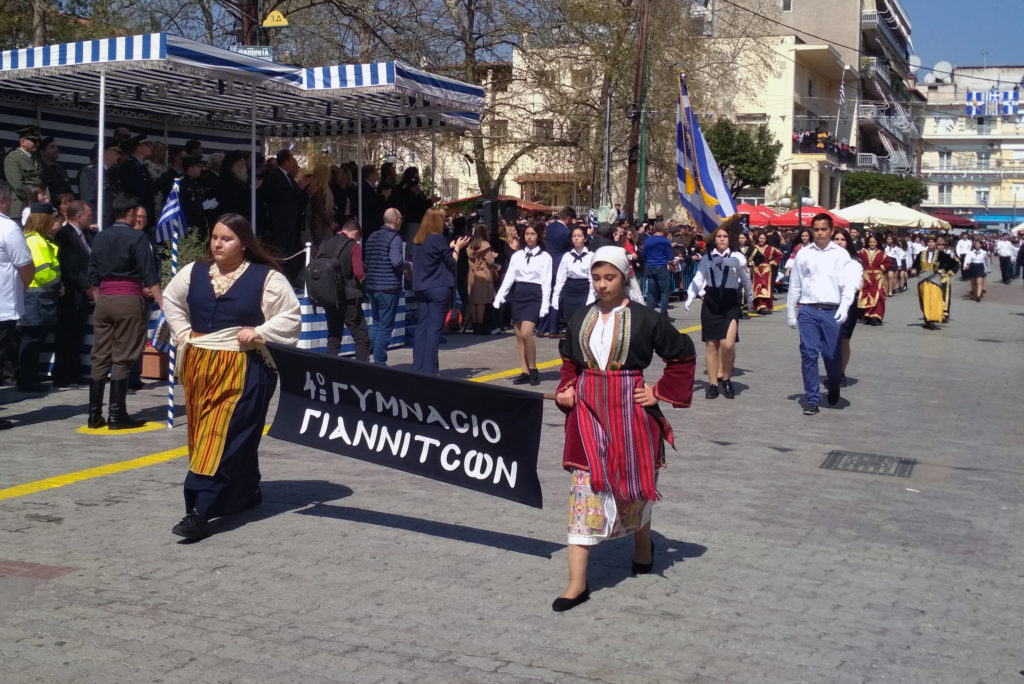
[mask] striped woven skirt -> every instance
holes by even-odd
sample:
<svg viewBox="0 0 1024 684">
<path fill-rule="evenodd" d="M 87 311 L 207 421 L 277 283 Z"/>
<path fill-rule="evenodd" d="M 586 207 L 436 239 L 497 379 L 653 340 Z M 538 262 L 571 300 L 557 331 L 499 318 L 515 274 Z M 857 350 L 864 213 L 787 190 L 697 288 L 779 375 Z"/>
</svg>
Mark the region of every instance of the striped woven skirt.
<svg viewBox="0 0 1024 684">
<path fill-rule="evenodd" d="M 183 369 L 188 425 L 189 469 L 184 486 L 186 511 L 195 510 L 201 517 L 208 518 L 240 512 L 260 502 L 258 451 L 270 402 L 276 387 L 276 375 L 255 351 L 212 350 L 191 346 L 186 348 Z"/>
</svg>

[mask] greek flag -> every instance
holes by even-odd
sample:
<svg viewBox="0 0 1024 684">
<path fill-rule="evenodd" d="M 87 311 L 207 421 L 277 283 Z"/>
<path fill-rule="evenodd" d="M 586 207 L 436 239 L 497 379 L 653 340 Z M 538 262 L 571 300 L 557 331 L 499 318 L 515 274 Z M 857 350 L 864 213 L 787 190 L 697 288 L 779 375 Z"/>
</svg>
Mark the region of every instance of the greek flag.
<svg viewBox="0 0 1024 684">
<path fill-rule="evenodd" d="M 171 337 L 169 325 L 166 320 L 163 311 L 160 311 L 154 328 L 151 333 L 150 340 L 152 347 L 163 353 L 168 353 L 171 345 L 170 337 Z"/>
<path fill-rule="evenodd" d="M 839 87 L 839 95 L 838 102 L 841 108 L 845 104 L 846 100 L 845 89 L 845 82 L 841 80 Z"/>
<path fill-rule="evenodd" d="M 685 75 L 680 73 L 679 88 L 679 99 L 677 107 L 677 131 L 676 158 L 678 190 L 681 204 L 689 215 L 692 222 L 707 232 L 714 230 L 723 220 L 737 213 L 729 188 L 700 130 L 696 116 L 691 108 L 685 84 Z"/>
<path fill-rule="evenodd" d="M 165 242 L 171 240 L 176 231 L 179 238 L 184 237 L 187 231 L 187 226 L 183 215 L 179 198 L 179 183 L 175 181 L 160 216 L 155 232 L 155 242 Z"/>
</svg>

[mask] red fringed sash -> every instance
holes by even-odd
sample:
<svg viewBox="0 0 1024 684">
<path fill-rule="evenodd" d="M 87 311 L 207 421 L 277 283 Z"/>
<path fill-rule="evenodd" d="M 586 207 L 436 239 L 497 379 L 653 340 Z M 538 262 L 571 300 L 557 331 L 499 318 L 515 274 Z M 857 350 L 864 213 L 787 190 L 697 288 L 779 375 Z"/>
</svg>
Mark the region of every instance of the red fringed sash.
<svg viewBox="0 0 1024 684">
<path fill-rule="evenodd" d="M 656 500 L 660 498 L 655 485 L 656 460 L 660 457 L 662 432 L 656 420 L 633 400 L 634 389 L 643 386 L 643 373 L 638 370 L 603 371 L 594 369 L 584 369 L 577 384 L 577 403 L 567 420 L 576 423 L 590 468 L 592 489 L 596 492 L 607 491 L 623 501 Z"/>
</svg>

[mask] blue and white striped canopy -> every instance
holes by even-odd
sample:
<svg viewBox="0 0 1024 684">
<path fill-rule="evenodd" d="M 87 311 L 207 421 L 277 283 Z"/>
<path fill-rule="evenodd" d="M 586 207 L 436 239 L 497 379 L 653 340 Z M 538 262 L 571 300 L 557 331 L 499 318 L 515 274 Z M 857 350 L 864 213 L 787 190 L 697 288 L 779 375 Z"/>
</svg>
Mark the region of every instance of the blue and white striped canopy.
<svg viewBox="0 0 1024 684">
<path fill-rule="evenodd" d="M 98 106 L 100 72 L 105 73 L 107 109 L 147 120 L 170 120 L 176 123 L 249 128 L 255 107 L 255 125 L 272 134 L 314 135 L 354 133 L 360 120 L 364 132 L 418 128 L 464 128 L 478 125 L 484 97 L 482 88 L 417 70 L 397 62 L 304 69 L 265 61 L 164 33 L 154 33 L 0 52 L 0 96 L 80 109 Z"/>
</svg>

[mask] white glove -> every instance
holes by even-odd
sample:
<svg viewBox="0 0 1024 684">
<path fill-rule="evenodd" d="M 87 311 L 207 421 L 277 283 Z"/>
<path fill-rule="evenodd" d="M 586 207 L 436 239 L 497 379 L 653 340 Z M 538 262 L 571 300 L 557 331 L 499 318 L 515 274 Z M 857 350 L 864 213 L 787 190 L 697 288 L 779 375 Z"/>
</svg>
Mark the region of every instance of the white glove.
<svg viewBox="0 0 1024 684">
<path fill-rule="evenodd" d="M 691 297 L 684 302 L 684 307 L 687 312 L 691 311 L 690 310 L 691 304 L 693 300 Z"/>
<path fill-rule="evenodd" d="M 848 309 L 840 307 L 835 313 L 834 320 L 840 325 L 844 324 L 847 320 L 848 316 Z"/>
<path fill-rule="evenodd" d="M 206 200 L 202 203 L 202 207 L 206 210 L 211 210 L 216 209 L 219 205 L 218 199 L 211 198 Z"/>
<path fill-rule="evenodd" d="M 500 309 L 503 303 L 503 302 L 496 300 L 492 301 L 493 308 L 498 309 Z"/>
<path fill-rule="evenodd" d="M 788 325 L 791 329 L 797 329 L 797 321 L 796 316 L 788 315 L 786 320 Z"/>
</svg>

